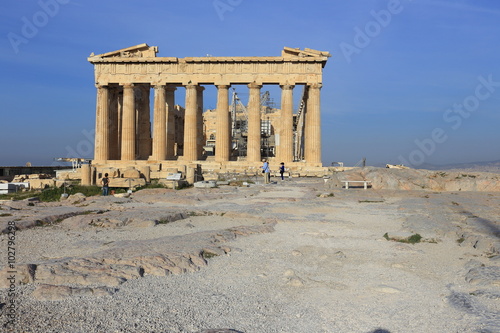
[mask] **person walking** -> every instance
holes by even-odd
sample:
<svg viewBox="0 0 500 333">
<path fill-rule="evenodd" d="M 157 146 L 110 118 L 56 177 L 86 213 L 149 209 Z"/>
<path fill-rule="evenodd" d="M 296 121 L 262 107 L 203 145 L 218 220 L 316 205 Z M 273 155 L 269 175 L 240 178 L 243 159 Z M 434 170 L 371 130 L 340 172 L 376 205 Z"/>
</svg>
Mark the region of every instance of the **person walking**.
<svg viewBox="0 0 500 333">
<path fill-rule="evenodd" d="M 101 181 L 102 187 L 102 194 L 103 196 L 107 196 L 109 192 L 109 182 L 108 173 L 105 173 L 105 174 Z"/>
<path fill-rule="evenodd" d="M 281 162 L 280 165 L 279 171 L 281 176 L 281 180 L 284 180 L 284 176 L 285 168 L 284 162 Z"/>
<path fill-rule="evenodd" d="M 269 164 L 265 158 L 263 161 L 262 170 L 263 174 L 264 172 L 264 182 L 265 184 L 269 184 L 270 182 L 270 171 Z"/>
</svg>

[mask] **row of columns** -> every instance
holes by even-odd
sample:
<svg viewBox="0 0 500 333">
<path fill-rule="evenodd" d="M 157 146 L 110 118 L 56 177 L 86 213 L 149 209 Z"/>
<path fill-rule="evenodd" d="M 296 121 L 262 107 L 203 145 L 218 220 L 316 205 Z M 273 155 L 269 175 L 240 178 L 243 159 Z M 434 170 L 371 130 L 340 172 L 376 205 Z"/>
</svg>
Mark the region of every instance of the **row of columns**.
<svg viewBox="0 0 500 333">
<path fill-rule="evenodd" d="M 153 137 L 150 160 L 160 161 L 174 158 L 174 129 L 173 112 L 176 86 L 170 85 L 154 85 Z M 202 116 L 203 108 L 203 87 L 195 84 L 187 84 L 186 89 L 184 125 L 183 160 L 190 161 L 196 161 L 201 157 L 203 136 Z M 307 86 L 308 92 L 308 98 L 306 104 L 304 142 L 304 155 L 306 162 L 315 163 L 321 163 L 321 141 L 320 94 L 321 84 L 312 84 Z M 136 143 L 137 139 L 137 124 L 134 94 L 134 84 L 123 84 L 123 93 L 121 128 L 118 129 L 121 134 L 120 149 L 120 159 L 130 161 L 137 159 Z M 220 162 L 230 161 L 231 152 L 231 125 L 229 107 L 229 85 L 217 85 L 216 136 L 215 161 Z M 110 131 L 110 107 L 110 96 L 108 86 L 98 85 L 97 97 L 95 152 L 94 159 L 102 161 L 108 160 L 117 154 L 111 154 Z M 277 147 L 277 159 L 286 163 L 293 162 L 293 85 L 286 84 L 281 86 L 282 90 L 281 103 L 281 122 L 274 125 L 278 128 L 279 140 Z M 261 158 L 261 121 L 260 90 L 262 86 L 255 83 L 249 83 L 247 157 L 248 162 L 258 162 Z M 149 110 L 149 98 L 146 106 Z"/>
</svg>

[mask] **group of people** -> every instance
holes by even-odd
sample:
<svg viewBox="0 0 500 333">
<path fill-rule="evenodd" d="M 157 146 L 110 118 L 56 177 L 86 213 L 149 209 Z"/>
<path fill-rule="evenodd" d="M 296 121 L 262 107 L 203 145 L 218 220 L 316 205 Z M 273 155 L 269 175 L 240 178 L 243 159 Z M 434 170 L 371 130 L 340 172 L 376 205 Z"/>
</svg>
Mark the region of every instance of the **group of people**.
<svg viewBox="0 0 500 333">
<path fill-rule="evenodd" d="M 265 184 L 269 184 L 270 182 L 270 168 L 267 159 L 264 159 L 263 161 L 263 165 L 261 166 L 262 170 L 262 173 L 264 173 L 264 182 Z M 281 180 L 284 180 L 284 176 L 285 168 L 284 162 L 282 162 L 280 163 L 279 172 L 280 172 Z"/>
</svg>

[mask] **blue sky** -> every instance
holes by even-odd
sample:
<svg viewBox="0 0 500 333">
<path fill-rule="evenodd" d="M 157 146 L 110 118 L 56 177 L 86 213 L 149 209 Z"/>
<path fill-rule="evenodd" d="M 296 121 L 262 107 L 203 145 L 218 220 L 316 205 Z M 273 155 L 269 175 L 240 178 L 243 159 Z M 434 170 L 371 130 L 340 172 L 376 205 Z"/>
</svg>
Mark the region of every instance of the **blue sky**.
<svg viewBox="0 0 500 333">
<path fill-rule="evenodd" d="M 95 116 L 95 91 L 92 66 L 86 59 L 92 53 L 99 54 L 143 43 L 159 47 L 159 56 L 280 56 L 283 46 L 318 49 L 332 54 L 324 70 L 322 94 L 322 157 L 324 166 L 336 160 L 352 166 L 365 156 L 368 164 L 402 163 L 416 165 L 500 160 L 500 2 L 492 0 L 475 1 L 469 0 L 368 0 L 364 1 L 312 0 L 263 1 L 253 0 L 128 0 L 43 0 L 37 1 L 11 0 L 0 3 L 0 61 L 1 67 L 0 98 L 1 102 L 0 165 L 23 165 L 29 161 L 34 165 L 51 165 L 54 157 L 92 157 Z M 215 107 L 215 89 L 206 89 L 205 107 Z M 279 89 L 267 85 L 276 102 L 280 102 Z M 176 96 L 178 104 L 184 104 L 180 94 Z M 297 99 L 301 89 L 295 89 L 294 93 Z M 245 90 L 238 86 L 238 91 L 244 96 Z"/>
</svg>

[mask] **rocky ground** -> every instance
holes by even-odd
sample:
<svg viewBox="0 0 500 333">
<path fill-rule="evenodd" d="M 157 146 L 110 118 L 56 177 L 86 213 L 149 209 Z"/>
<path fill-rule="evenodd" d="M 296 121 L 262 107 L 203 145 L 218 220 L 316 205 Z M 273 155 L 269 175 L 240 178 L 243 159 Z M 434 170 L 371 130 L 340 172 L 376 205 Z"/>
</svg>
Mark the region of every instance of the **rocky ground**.
<svg viewBox="0 0 500 333">
<path fill-rule="evenodd" d="M 15 324 L 2 327 L 13 332 L 368 332 L 500 332 L 500 224 L 500 191 L 455 191 L 380 189 L 376 180 L 372 189 L 341 189 L 333 177 L 326 181 L 322 179 L 290 179 L 267 185 L 257 184 L 246 187 L 193 188 L 182 190 L 155 189 L 138 191 L 129 198 L 75 196 L 63 202 L 0 201 L 0 227 L 4 232 L 0 237 L 1 272 L 0 307 L 2 324 L 7 323 L 12 299 L 15 305 Z M 19 228 L 15 235 L 15 296 L 9 295 L 9 222 Z M 423 236 L 417 244 L 400 242 L 415 234 Z M 341 176 L 369 178 L 363 173 L 346 173 Z"/>
</svg>

